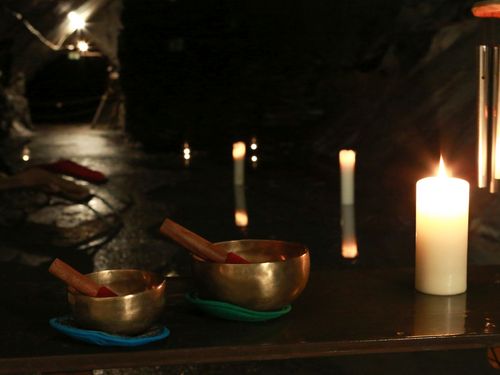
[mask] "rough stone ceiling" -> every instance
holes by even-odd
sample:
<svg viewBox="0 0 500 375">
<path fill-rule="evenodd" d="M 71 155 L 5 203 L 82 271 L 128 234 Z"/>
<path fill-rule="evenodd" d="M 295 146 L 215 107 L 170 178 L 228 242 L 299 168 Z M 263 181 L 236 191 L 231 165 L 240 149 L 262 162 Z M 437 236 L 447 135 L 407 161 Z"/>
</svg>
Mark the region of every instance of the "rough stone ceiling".
<svg viewBox="0 0 500 375">
<path fill-rule="evenodd" d="M 70 0 L 66 1 L 46 0 L 5 0 L 0 11 L 0 54 L 3 60 L 9 59 L 11 72 L 23 71 L 30 78 L 42 65 L 53 59 L 62 53 L 67 53 L 66 44 L 73 43 L 78 37 L 88 41 L 91 47 L 107 57 L 113 65 L 118 66 L 117 49 L 118 35 L 122 27 L 120 18 L 122 6 L 121 0 Z M 72 10 L 87 17 L 85 30 L 72 32 L 68 27 L 67 15 Z M 35 35 L 36 31 L 53 44 L 62 46 L 59 50 L 51 49 Z M 26 22 L 33 27 L 32 31 L 26 26 Z"/>
</svg>

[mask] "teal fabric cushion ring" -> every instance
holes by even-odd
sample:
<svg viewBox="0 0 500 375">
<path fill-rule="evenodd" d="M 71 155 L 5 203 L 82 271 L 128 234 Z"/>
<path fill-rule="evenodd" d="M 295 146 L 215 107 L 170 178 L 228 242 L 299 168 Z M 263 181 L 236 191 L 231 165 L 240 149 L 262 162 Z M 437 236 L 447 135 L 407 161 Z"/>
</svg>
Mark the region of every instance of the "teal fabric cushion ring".
<svg viewBox="0 0 500 375">
<path fill-rule="evenodd" d="M 284 315 L 291 311 L 291 305 L 288 305 L 279 310 L 267 311 L 257 311 L 244 308 L 230 303 L 219 301 L 203 299 L 199 298 L 196 293 L 189 293 L 184 297 L 191 303 L 199 309 L 209 314 L 223 319 L 240 321 L 253 322 L 267 321 L 268 320 L 275 319 Z"/>
<path fill-rule="evenodd" d="M 132 336 L 117 335 L 99 331 L 83 329 L 78 327 L 71 316 L 64 316 L 62 317 L 54 318 L 50 319 L 49 324 L 58 331 L 66 335 L 78 340 L 102 346 L 116 346 L 131 347 L 138 346 L 161 340 L 169 336 L 170 332 L 165 326 L 157 326 L 140 335 Z"/>
</svg>

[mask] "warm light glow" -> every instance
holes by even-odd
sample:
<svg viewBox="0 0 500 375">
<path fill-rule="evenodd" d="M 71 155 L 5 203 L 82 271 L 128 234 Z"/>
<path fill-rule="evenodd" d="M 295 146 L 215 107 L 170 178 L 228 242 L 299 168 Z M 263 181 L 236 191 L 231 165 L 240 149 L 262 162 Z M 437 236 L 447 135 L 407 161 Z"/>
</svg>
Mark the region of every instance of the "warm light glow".
<svg viewBox="0 0 500 375">
<path fill-rule="evenodd" d="M 350 168 L 354 167 L 355 163 L 356 155 L 355 151 L 351 150 L 341 150 L 339 153 L 339 159 L 341 167 L 342 168 Z"/>
<path fill-rule="evenodd" d="M 254 154 L 251 158 L 251 161 L 255 163 L 256 162 L 258 161 L 258 157 L 255 155 Z"/>
<path fill-rule="evenodd" d="M 233 159 L 240 160 L 244 159 L 246 152 L 246 147 L 244 142 L 237 142 L 233 144 L 233 148 L 232 152 L 233 156 Z"/>
<path fill-rule="evenodd" d="M 248 226 L 248 215 L 246 209 L 236 209 L 234 214 L 235 222 L 236 226 L 240 227 L 244 227 Z"/>
<path fill-rule="evenodd" d="M 183 147 L 183 157 L 187 162 L 191 157 L 191 151 L 189 147 L 189 143 L 188 142 L 184 142 Z"/>
<path fill-rule="evenodd" d="M 23 147 L 21 155 L 22 160 L 26 162 L 30 160 L 30 149 L 26 146 L 24 147 Z"/>
<path fill-rule="evenodd" d="M 439 164 L 438 173 L 438 177 L 448 177 L 448 174 L 446 169 L 445 166 L 442 155 L 441 155 Z"/>
<path fill-rule="evenodd" d="M 257 142 L 255 137 L 252 137 L 251 144 L 250 146 L 251 150 L 256 150 L 258 147 Z"/>
<path fill-rule="evenodd" d="M 78 13 L 74 11 L 71 11 L 67 16 L 69 20 L 69 24 L 71 31 L 80 30 L 85 28 L 86 22 L 84 18 Z"/>
<path fill-rule="evenodd" d="M 89 44 L 85 41 L 81 40 L 77 42 L 77 47 L 80 52 L 87 52 L 89 49 Z"/>
<path fill-rule="evenodd" d="M 346 241 L 342 243 L 342 257 L 348 259 L 353 259 L 357 257 L 358 255 L 358 250 L 356 241 Z"/>
</svg>

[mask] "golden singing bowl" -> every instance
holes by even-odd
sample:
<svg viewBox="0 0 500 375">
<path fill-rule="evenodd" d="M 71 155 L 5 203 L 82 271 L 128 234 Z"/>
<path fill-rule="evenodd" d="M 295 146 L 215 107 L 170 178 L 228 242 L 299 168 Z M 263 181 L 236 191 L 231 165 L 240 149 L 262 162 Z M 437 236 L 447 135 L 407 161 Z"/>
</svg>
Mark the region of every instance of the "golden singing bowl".
<svg viewBox="0 0 500 375">
<path fill-rule="evenodd" d="M 86 296 L 72 290 L 68 290 L 68 299 L 75 321 L 84 328 L 119 334 L 134 335 L 145 331 L 152 326 L 162 313 L 165 303 L 165 297 L 166 281 L 162 276 L 145 271 L 129 269 L 127 270 L 107 270 L 93 273 L 86 275 L 98 283 L 109 287 L 119 295 L 115 297 L 98 298 Z"/>
<path fill-rule="evenodd" d="M 308 282 L 310 266 L 310 258 L 308 249 L 302 244 L 272 240 L 253 240 L 249 239 L 215 243 L 214 245 L 228 252 L 233 252 L 248 260 L 251 264 L 230 264 L 206 262 L 197 257 L 193 257 L 192 268 L 198 292 L 201 298 L 216 300 L 230 303 L 253 310 L 263 311 L 278 310 L 289 304 L 299 296 Z"/>
</svg>

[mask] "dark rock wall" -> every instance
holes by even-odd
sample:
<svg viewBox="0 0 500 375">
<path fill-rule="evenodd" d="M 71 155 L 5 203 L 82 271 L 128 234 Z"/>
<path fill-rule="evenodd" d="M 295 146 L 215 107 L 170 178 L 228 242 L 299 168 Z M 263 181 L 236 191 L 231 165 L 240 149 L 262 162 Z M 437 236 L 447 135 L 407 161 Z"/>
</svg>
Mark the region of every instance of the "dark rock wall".
<svg viewBox="0 0 500 375">
<path fill-rule="evenodd" d="M 301 146 L 321 158 L 335 158 L 339 148 L 369 146 L 379 160 L 398 148 L 408 153 L 417 150 L 434 157 L 446 132 L 452 127 L 453 137 L 444 141 L 451 154 L 457 145 L 468 144 L 469 130 L 473 125 L 475 89 L 474 84 L 474 48 L 478 25 L 470 14 L 471 1 L 440 0 L 436 1 L 356 0 L 342 2 L 320 1 L 239 1 L 209 0 L 142 1 L 124 0 L 123 25 L 120 43 L 123 88 L 126 96 L 128 129 L 146 144 L 163 148 L 176 147 L 186 137 L 205 146 L 226 143 L 228 139 L 256 134 L 275 142 L 302 141 Z"/>
</svg>

